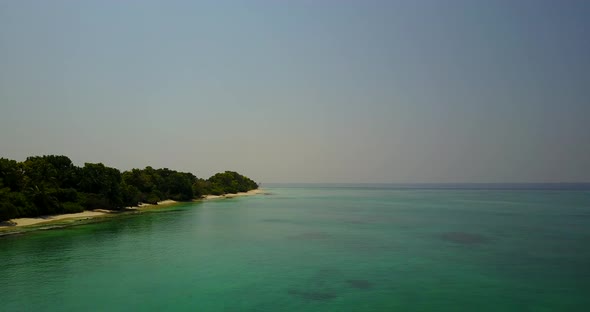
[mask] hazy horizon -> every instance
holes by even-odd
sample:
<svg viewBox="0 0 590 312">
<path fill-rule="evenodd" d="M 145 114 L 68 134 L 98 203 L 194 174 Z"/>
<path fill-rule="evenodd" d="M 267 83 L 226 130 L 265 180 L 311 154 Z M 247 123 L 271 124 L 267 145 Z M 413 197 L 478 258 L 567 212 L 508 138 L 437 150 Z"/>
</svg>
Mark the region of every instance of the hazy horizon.
<svg viewBox="0 0 590 312">
<path fill-rule="evenodd" d="M 96 161 L 122 170 L 152 166 L 188 171 L 205 178 L 218 171 L 235 170 L 263 183 L 513 183 L 590 182 L 590 19 L 590 2 L 586 1 L 310 1 L 288 2 L 258 1 L 152 1 L 130 2 L 104 1 L 0 1 L 0 157 L 23 160 L 28 156 L 54 154 L 69 156 L 76 165 Z"/>
</svg>

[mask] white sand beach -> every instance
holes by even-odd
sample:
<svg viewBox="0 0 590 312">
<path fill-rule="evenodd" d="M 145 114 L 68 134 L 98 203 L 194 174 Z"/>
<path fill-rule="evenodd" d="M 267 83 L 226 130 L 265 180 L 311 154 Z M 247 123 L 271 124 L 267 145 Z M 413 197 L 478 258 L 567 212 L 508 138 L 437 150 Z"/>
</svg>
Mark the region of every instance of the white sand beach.
<svg viewBox="0 0 590 312">
<path fill-rule="evenodd" d="M 78 213 L 64 214 L 57 215 L 43 216 L 32 218 L 20 218 L 12 219 L 6 222 L 2 222 L 0 225 L 0 229 L 7 228 L 11 228 L 17 226 L 26 226 L 55 221 L 69 219 L 78 219 L 78 220 L 91 218 L 104 215 L 108 213 L 104 210 L 96 210 L 94 211 L 86 211 Z"/>
<path fill-rule="evenodd" d="M 234 194 L 214 195 L 207 195 L 202 199 L 207 200 L 218 199 L 231 198 L 243 196 L 250 196 L 254 195 L 261 194 L 264 192 L 262 189 L 256 189 L 246 192 L 241 192 Z"/>
<path fill-rule="evenodd" d="M 178 203 L 178 201 L 170 200 L 166 200 L 162 201 L 158 201 L 156 205 L 152 204 L 144 203 L 139 204 L 139 206 L 135 207 L 130 207 L 131 209 L 136 208 L 152 208 L 161 206 L 165 205 L 169 205 Z"/>
<path fill-rule="evenodd" d="M 43 223 L 66 220 L 82 220 L 119 212 L 122 211 L 115 211 L 104 209 L 97 209 L 90 211 L 85 211 L 77 213 L 43 216 L 32 218 L 18 218 L 0 223 L 0 230 L 3 229 L 25 226 L 35 225 Z M 135 207 L 128 207 L 125 209 L 129 210 L 151 208 L 155 208 L 161 206 L 165 206 L 177 203 L 178 201 L 170 200 L 159 201 L 157 205 L 143 203 Z"/>
<path fill-rule="evenodd" d="M 83 220 L 118 212 L 104 209 L 95 209 L 95 210 L 76 213 L 55 215 L 43 216 L 32 218 L 18 218 L 3 222 L 0 223 L 0 230 L 5 229 L 23 226 L 28 226 L 64 220 Z M 242 196 L 249 196 L 264 193 L 259 189 L 246 192 L 241 192 L 236 194 L 214 195 L 208 195 L 198 200 L 206 200 L 230 198 Z M 166 206 L 178 203 L 177 201 L 171 200 L 165 200 L 157 203 L 157 205 L 144 203 L 134 207 L 127 207 L 127 210 L 139 210 L 151 208 L 157 208 L 162 206 Z"/>
</svg>

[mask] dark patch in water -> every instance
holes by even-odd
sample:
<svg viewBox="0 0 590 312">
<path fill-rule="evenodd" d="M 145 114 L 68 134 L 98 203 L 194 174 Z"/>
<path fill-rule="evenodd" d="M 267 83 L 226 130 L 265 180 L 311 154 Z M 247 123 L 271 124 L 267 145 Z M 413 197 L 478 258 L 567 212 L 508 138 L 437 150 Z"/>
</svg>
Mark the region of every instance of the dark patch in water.
<svg viewBox="0 0 590 312">
<path fill-rule="evenodd" d="M 276 222 L 281 223 L 288 222 L 288 220 L 280 219 L 274 219 L 270 218 L 268 219 L 262 219 L 263 222 Z"/>
<path fill-rule="evenodd" d="M 354 224 L 370 224 L 369 222 L 358 220 L 351 220 L 349 221 L 345 221 L 345 223 Z"/>
<path fill-rule="evenodd" d="M 306 300 L 321 301 L 325 301 L 333 299 L 337 297 L 335 294 L 329 292 L 315 291 L 304 291 L 294 290 L 290 290 L 287 292 L 291 295 L 299 297 Z"/>
<path fill-rule="evenodd" d="M 302 222 L 300 221 L 288 219 L 270 218 L 265 218 L 267 219 L 262 219 L 259 221 L 264 222 L 275 223 L 292 224 L 302 224 Z"/>
<path fill-rule="evenodd" d="M 308 232 L 310 233 L 305 233 L 287 237 L 290 239 L 302 240 L 306 240 L 326 239 L 330 237 L 331 236 L 327 234 L 322 232 Z"/>
<path fill-rule="evenodd" d="M 518 213 L 510 212 L 497 212 L 493 213 L 494 215 L 507 216 L 512 216 L 519 215 Z"/>
<path fill-rule="evenodd" d="M 482 235 L 473 233 L 461 232 L 447 232 L 440 235 L 440 238 L 447 241 L 459 244 L 468 245 L 482 244 L 488 242 L 488 238 Z"/>
<path fill-rule="evenodd" d="M 324 268 L 315 272 L 306 283 L 297 289 L 289 289 L 287 293 L 305 300 L 316 301 L 324 301 L 333 299 L 337 297 L 337 291 L 334 287 L 336 282 L 341 275 L 341 271 L 331 268 Z"/>
<path fill-rule="evenodd" d="M 378 218 L 374 217 L 362 217 L 364 218 L 343 219 L 342 222 L 350 224 L 381 224 L 386 223 L 393 224 L 391 223 L 403 224 L 408 222 L 406 221 L 413 221 L 411 220 L 404 220 L 398 217 L 399 218 L 394 218 L 382 217 Z"/>
<path fill-rule="evenodd" d="M 312 276 L 310 280 L 310 284 L 317 288 L 329 287 L 333 282 L 339 275 L 339 271 L 334 269 L 329 268 L 327 269 L 322 269 L 318 271 Z"/>
<path fill-rule="evenodd" d="M 370 289 L 373 287 L 372 283 L 371 283 L 367 280 L 346 280 L 346 284 L 347 282 L 349 286 L 354 288 L 359 289 L 365 290 Z"/>
</svg>

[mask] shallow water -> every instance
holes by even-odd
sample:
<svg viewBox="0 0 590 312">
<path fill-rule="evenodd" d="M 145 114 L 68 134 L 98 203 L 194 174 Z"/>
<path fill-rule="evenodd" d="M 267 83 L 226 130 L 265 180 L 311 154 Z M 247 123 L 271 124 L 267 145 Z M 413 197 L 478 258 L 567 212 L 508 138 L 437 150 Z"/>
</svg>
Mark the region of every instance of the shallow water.
<svg viewBox="0 0 590 312">
<path fill-rule="evenodd" d="M 273 194 L 177 205 L 139 214 L 109 218 L 96 223 L 0 238 L 0 274 L 3 286 L 0 295 L 0 311 L 64 311 L 71 310 L 116 311 L 140 310 L 145 311 L 392 311 L 581 311 L 590 307 L 590 192 L 559 190 L 438 190 L 337 187 L 266 188 Z"/>
</svg>

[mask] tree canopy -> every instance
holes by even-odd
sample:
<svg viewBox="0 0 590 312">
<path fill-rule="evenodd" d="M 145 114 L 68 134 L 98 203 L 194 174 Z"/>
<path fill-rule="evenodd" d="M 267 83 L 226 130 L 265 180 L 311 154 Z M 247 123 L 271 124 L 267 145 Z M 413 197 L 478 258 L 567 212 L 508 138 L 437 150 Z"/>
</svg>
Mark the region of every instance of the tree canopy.
<svg viewBox="0 0 590 312">
<path fill-rule="evenodd" d="M 105 209 L 118 210 L 143 203 L 155 204 L 159 201 L 168 199 L 183 201 L 197 199 L 209 194 L 218 195 L 248 191 L 258 188 L 258 184 L 249 178 L 232 171 L 219 172 L 206 180 L 196 177 L 193 173 L 175 171 L 167 168 L 157 169 L 148 166 L 144 169 L 134 169 L 123 172 L 100 163 L 85 163 L 83 167 L 76 167 L 67 156 L 48 155 L 28 157 L 25 161 L 21 162 L 0 157 L 0 221 L 23 217 L 32 217 L 51 214 L 70 213 L 100 208 Z"/>
</svg>

